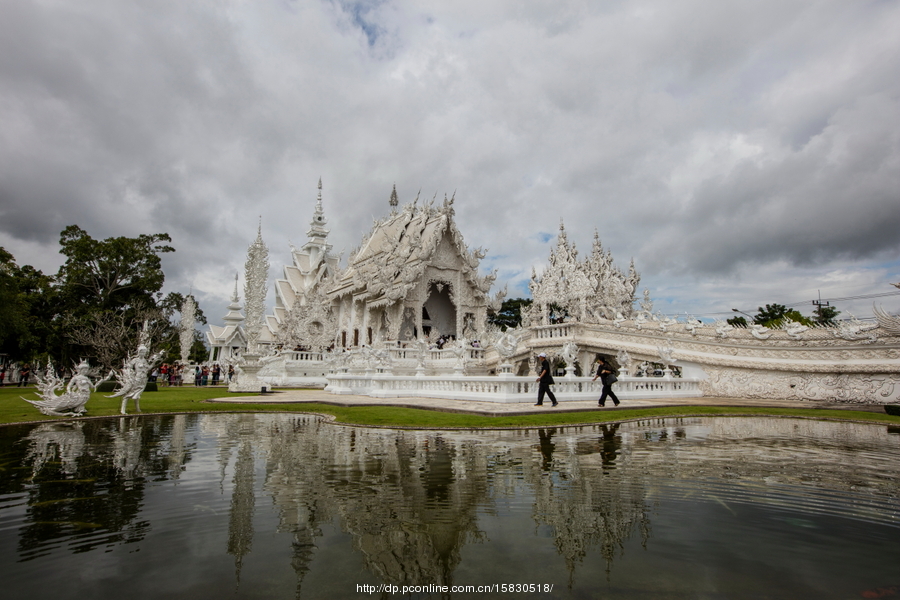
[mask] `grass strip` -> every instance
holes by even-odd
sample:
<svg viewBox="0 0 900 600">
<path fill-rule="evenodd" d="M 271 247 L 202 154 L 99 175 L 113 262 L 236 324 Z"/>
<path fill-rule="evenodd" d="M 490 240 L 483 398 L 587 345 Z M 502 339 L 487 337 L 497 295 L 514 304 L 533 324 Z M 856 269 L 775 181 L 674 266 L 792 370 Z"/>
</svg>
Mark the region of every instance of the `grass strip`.
<svg viewBox="0 0 900 600">
<path fill-rule="evenodd" d="M 424 409 L 386 406 L 359 406 L 349 407 L 318 403 L 263 404 L 209 403 L 204 401 L 227 396 L 225 388 L 187 386 L 179 388 L 162 388 L 157 392 L 146 392 L 141 399 L 142 412 L 148 413 L 283 412 L 310 412 L 331 415 L 339 422 L 353 425 L 386 427 L 439 428 L 553 427 L 640 419 L 706 415 L 713 416 L 743 415 L 760 416 L 784 416 L 869 422 L 900 426 L 900 417 L 879 413 L 833 409 L 762 407 L 683 406 L 571 412 L 551 412 L 521 415 L 489 416 L 444 412 Z M 43 415 L 21 398 L 38 399 L 33 388 L 6 388 L 0 388 L 0 424 L 63 420 Z M 121 400 L 104 394 L 93 393 L 87 405 L 89 417 L 118 416 Z M 129 412 L 133 412 L 133 406 L 129 405 Z"/>
</svg>

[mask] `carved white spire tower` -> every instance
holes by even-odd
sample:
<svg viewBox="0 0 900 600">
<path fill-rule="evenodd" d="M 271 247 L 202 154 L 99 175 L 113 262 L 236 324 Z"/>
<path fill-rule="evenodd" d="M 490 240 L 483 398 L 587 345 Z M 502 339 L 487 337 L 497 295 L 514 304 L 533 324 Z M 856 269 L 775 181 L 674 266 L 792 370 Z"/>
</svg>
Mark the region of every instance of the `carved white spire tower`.
<svg viewBox="0 0 900 600">
<path fill-rule="evenodd" d="M 308 256 L 308 269 L 313 270 L 329 255 L 332 245 L 328 244 L 327 239 L 329 231 L 326 227 L 327 220 L 324 214 L 322 202 L 322 181 L 320 177 L 318 184 L 318 194 L 313 216 L 308 232 L 307 230 L 308 241 L 304 245 L 299 252 Z"/>
<path fill-rule="evenodd" d="M 248 256 L 245 266 L 245 287 L 246 313 L 245 330 L 247 337 L 247 345 L 248 353 L 253 354 L 258 353 L 258 342 L 265 315 L 265 301 L 269 268 L 268 249 L 261 237 L 261 217 L 257 237 L 248 249 Z"/>
<path fill-rule="evenodd" d="M 192 295 L 190 294 L 185 297 L 181 310 L 181 321 L 179 330 L 181 360 L 182 364 L 188 364 L 190 350 L 194 340 L 194 325 L 196 318 L 196 303 Z"/>
</svg>

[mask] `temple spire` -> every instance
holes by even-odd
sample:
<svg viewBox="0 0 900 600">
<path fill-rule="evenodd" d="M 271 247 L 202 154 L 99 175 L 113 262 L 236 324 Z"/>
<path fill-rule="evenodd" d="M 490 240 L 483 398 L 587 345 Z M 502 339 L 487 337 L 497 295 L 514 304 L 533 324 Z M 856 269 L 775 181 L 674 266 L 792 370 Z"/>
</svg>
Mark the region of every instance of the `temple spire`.
<svg viewBox="0 0 900 600">
<path fill-rule="evenodd" d="M 310 241 L 303 247 L 305 248 L 311 244 L 321 248 L 331 247 L 327 245 L 326 239 L 329 232 L 326 228 L 327 220 L 325 217 L 322 202 L 322 181 L 320 176 L 318 183 L 318 192 L 317 199 L 312 220 L 307 235 Z"/>
<path fill-rule="evenodd" d="M 397 210 L 398 202 L 398 197 L 396 189 L 396 184 L 394 183 L 392 191 L 389 202 L 391 209 L 391 213 L 392 215 L 396 214 Z"/>
</svg>

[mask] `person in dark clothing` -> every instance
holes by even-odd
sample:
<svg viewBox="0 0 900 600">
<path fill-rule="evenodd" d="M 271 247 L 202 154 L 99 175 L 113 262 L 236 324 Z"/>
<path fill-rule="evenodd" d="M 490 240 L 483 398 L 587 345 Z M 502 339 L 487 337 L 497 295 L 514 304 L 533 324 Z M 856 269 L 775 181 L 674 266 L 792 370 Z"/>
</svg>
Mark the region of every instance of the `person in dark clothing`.
<svg viewBox="0 0 900 600">
<path fill-rule="evenodd" d="M 619 400 L 615 394 L 611 389 L 612 384 L 616 381 L 613 368 L 602 356 L 597 359 L 597 371 L 595 376 L 592 381 L 595 381 L 599 377 L 602 383 L 602 391 L 598 403 L 600 407 L 605 406 L 605 401 L 608 396 L 612 398 L 615 406 L 620 404 Z M 612 382 L 610 380 L 612 375 Z"/>
<path fill-rule="evenodd" d="M 17 387 L 27 387 L 29 382 L 29 378 L 31 373 L 31 369 L 29 365 L 25 364 L 19 371 L 19 379 Z"/>
<path fill-rule="evenodd" d="M 550 370 L 550 366 L 545 353 L 540 353 L 537 357 L 540 362 L 538 369 L 539 375 L 536 381 L 539 383 L 537 404 L 536 402 L 535 406 L 542 406 L 545 392 L 552 402 L 552 406 L 556 407 L 558 403 L 550 387 L 554 382 Z"/>
</svg>

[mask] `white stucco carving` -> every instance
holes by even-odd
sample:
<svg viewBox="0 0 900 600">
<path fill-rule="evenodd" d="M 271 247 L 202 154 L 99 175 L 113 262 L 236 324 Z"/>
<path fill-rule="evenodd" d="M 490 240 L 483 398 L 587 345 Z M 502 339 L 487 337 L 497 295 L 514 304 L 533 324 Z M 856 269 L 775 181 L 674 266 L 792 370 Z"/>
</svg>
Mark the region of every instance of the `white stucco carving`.
<svg viewBox="0 0 900 600">
<path fill-rule="evenodd" d="M 194 339 L 194 325 L 196 318 L 196 312 L 197 306 L 192 295 L 188 294 L 184 300 L 181 309 L 181 317 L 179 329 L 180 353 L 181 363 L 185 365 L 189 364 L 189 355 Z"/>
<path fill-rule="evenodd" d="M 133 400 L 135 405 L 135 411 L 140 412 L 139 400 L 147 384 L 149 371 L 163 358 L 164 351 L 160 351 L 148 358 L 150 341 L 147 322 L 145 322 L 141 333 L 138 347 L 135 355 L 127 357 L 122 368 L 116 375 L 121 387 L 109 398 L 122 397 L 120 413 L 126 414 L 127 405 L 129 400 Z"/>
<path fill-rule="evenodd" d="M 70 417 L 83 415 L 86 411 L 85 406 L 90 397 L 91 391 L 95 389 L 95 385 L 88 376 L 90 369 L 89 363 L 83 361 L 76 366 L 74 375 L 67 384 L 58 376 L 49 360 L 44 374 L 36 373 L 38 393 L 42 400 L 37 401 L 25 400 L 39 409 L 41 413 L 50 416 Z M 56 393 L 65 387 L 65 391 L 61 394 Z"/>
</svg>

